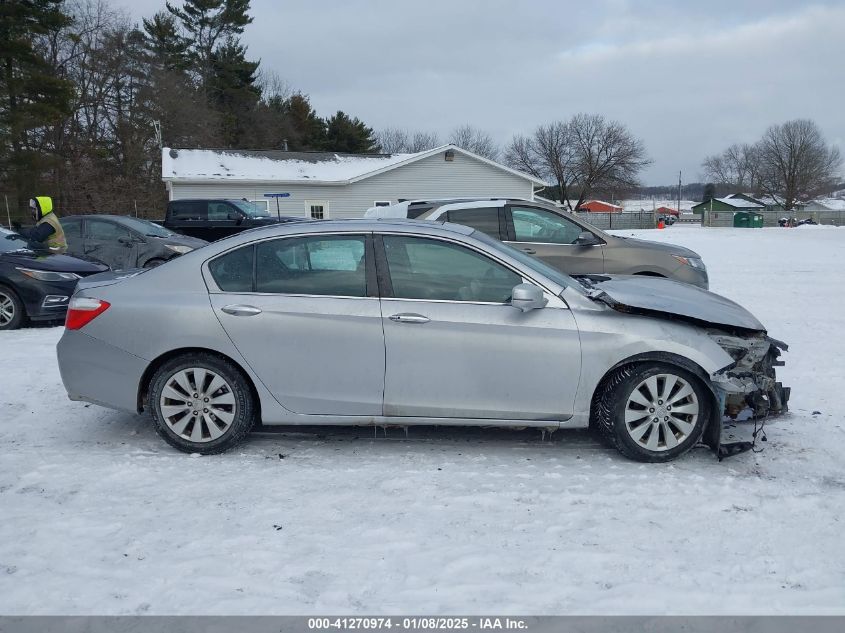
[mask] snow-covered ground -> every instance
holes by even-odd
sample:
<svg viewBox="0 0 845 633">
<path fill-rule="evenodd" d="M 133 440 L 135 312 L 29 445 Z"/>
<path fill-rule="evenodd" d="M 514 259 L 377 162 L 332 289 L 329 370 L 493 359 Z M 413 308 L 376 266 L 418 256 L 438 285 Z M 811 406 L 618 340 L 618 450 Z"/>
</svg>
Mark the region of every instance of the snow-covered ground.
<svg viewBox="0 0 845 633">
<path fill-rule="evenodd" d="M 845 229 L 706 229 L 676 226 L 663 231 L 627 231 L 622 234 L 676 242 L 700 251 L 710 268 L 713 289 L 745 304 L 769 326 L 771 334 L 792 344 L 781 375 L 793 387 L 792 414 L 769 424 L 763 452 L 742 454 L 720 463 L 702 448 L 667 466 L 631 463 L 582 432 L 556 433 L 551 440 L 533 432 L 428 428 L 374 433 L 372 429 L 312 429 L 256 434 L 237 450 L 220 456 L 194 458 L 172 450 L 155 436 L 147 419 L 66 401 L 53 354 L 60 327 L 0 334 L 0 614 L 507 613 L 552 614 L 845 613 Z"/>
</svg>

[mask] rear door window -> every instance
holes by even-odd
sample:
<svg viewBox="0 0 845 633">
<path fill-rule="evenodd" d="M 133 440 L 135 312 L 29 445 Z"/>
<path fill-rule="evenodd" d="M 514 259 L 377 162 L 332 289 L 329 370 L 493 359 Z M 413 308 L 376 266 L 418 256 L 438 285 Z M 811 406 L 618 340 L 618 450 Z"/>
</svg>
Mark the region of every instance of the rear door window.
<svg viewBox="0 0 845 633">
<path fill-rule="evenodd" d="M 181 221 L 188 220 L 208 220 L 207 203 L 204 201 L 193 201 L 187 200 L 185 201 L 172 201 L 169 206 L 172 219 Z"/>
<path fill-rule="evenodd" d="M 106 220 L 96 219 L 89 219 L 87 223 L 89 239 L 105 241 L 109 242 L 116 241 L 121 237 L 132 237 L 131 231 L 117 223 Z"/>
<path fill-rule="evenodd" d="M 61 219 L 60 223 L 65 234 L 68 239 L 74 238 L 79 240 L 82 236 L 82 219 L 69 219 L 71 220 Z"/>
<path fill-rule="evenodd" d="M 452 210 L 447 212 L 447 221 L 456 223 L 471 227 L 488 235 L 496 239 L 501 239 L 499 208 L 472 208 L 470 209 L 462 209 Z"/>
<path fill-rule="evenodd" d="M 295 294 L 360 297 L 367 297 L 365 249 L 365 237 L 361 235 L 338 235 L 289 238 L 262 242 L 256 246 L 256 291 L 264 293 Z"/>
</svg>

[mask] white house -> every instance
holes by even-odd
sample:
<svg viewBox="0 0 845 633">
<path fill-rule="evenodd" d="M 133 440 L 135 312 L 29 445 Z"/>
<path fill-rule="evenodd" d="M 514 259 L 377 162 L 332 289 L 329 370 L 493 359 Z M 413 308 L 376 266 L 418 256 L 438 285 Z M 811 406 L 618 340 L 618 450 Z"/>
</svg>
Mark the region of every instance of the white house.
<svg viewBox="0 0 845 633">
<path fill-rule="evenodd" d="M 322 219 L 361 217 L 368 208 L 410 199 L 473 196 L 495 196 L 533 199 L 535 190 L 547 186 L 543 181 L 452 145 L 447 145 L 414 154 L 341 154 L 330 152 L 303 152 L 164 148 L 162 154 L 162 178 L 166 185 L 170 199 L 209 198 L 245 199 L 264 206 L 273 213 Z"/>
</svg>

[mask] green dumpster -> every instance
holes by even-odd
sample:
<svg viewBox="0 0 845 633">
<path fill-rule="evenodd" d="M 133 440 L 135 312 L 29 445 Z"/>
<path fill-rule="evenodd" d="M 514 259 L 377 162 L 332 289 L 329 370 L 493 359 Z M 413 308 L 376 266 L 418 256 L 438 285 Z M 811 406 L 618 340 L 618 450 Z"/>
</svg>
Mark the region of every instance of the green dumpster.
<svg viewBox="0 0 845 633">
<path fill-rule="evenodd" d="M 759 228 L 763 227 L 763 216 L 760 214 L 752 212 L 735 212 L 733 220 L 733 226 L 741 228 Z"/>
</svg>

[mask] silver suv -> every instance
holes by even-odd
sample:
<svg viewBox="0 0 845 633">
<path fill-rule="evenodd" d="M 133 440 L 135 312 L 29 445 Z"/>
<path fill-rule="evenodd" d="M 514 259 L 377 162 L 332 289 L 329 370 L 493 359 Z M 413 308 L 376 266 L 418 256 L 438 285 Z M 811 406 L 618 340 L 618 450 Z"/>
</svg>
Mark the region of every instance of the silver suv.
<svg viewBox="0 0 845 633">
<path fill-rule="evenodd" d="M 706 268 L 699 254 L 680 246 L 610 235 L 571 214 L 553 206 L 538 202 L 512 198 L 479 198 L 475 199 L 411 201 L 367 211 L 368 217 L 412 217 L 422 220 L 445 221 L 466 225 L 535 256 L 561 271 L 571 275 L 596 274 L 607 273 L 651 276 L 668 278 L 707 289 L 709 284 Z"/>
</svg>

